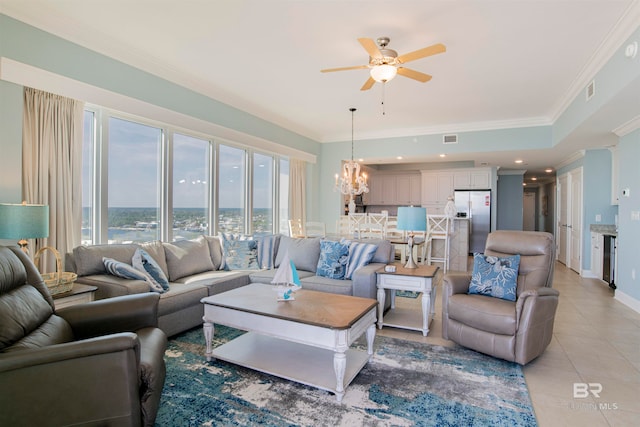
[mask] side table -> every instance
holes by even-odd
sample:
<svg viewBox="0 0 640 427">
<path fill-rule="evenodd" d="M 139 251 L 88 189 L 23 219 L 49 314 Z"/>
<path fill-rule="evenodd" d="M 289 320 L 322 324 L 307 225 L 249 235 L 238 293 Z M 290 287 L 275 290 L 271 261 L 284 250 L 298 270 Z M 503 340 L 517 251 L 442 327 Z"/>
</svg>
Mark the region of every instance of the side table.
<svg viewBox="0 0 640 427">
<path fill-rule="evenodd" d="M 94 300 L 94 294 L 97 289 L 96 286 L 80 284 L 81 283 L 74 283 L 72 290 L 68 292 L 57 294 L 52 296 L 56 309 L 60 309 L 64 307 L 90 302 Z"/>
<path fill-rule="evenodd" d="M 439 267 L 434 265 L 421 265 L 414 269 L 406 269 L 402 263 L 393 263 L 397 270 L 394 272 L 386 272 L 383 267 L 377 271 L 378 328 L 380 329 L 384 326 L 389 326 L 406 329 L 421 331 L 426 337 L 429 331 L 429 326 L 435 314 L 435 306 L 436 290 L 433 286 L 433 280 Z M 400 290 L 418 292 L 422 292 L 422 320 L 421 325 L 417 326 L 393 323 L 393 318 L 384 323 L 383 315 L 383 311 L 385 303 L 385 289 L 392 290 L 391 295 L 391 311 L 395 310 L 395 290 Z"/>
</svg>

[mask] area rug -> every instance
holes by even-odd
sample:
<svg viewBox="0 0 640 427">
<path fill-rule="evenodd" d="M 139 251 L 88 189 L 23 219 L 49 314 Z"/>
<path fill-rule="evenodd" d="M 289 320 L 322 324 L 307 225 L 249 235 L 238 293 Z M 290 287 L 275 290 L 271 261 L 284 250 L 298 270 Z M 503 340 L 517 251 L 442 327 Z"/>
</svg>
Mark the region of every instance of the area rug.
<svg viewBox="0 0 640 427">
<path fill-rule="evenodd" d="M 196 328 L 172 339 L 166 352 L 167 374 L 156 425 L 163 426 L 427 426 L 535 426 L 536 422 L 526 384 L 519 365 L 494 359 L 463 348 L 451 348 L 376 336 L 374 358 L 360 373 L 347 389 L 342 403 L 337 403 L 334 394 L 254 371 L 221 361 L 206 362 L 204 357 L 205 347 L 202 329 Z M 216 325 L 214 347 L 236 337 L 241 331 Z"/>
</svg>

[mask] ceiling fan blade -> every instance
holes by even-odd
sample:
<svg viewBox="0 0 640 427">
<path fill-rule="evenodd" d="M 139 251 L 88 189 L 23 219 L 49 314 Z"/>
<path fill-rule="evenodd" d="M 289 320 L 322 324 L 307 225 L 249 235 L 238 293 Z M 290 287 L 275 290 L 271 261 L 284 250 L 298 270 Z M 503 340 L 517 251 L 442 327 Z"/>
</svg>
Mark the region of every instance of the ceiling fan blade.
<svg viewBox="0 0 640 427">
<path fill-rule="evenodd" d="M 403 63 L 409 62 L 429 56 L 441 53 L 446 52 L 446 47 L 442 44 L 434 44 L 434 45 L 421 49 L 402 55 L 397 58 L 398 62 Z"/>
<path fill-rule="evenodd" d="M 371 58 L 380 59 L 384 58 L 375 42 L 371 39 L 369 38 L 358 38 L 358 40 L 367 52 Z"/>
<path fill-rule="evenodd" d="M 402 67 L 398 67 L 397 70 L 398 74 L 421 82 L 426 82 L 432 79 L 432 76 L 427 74 L 423 73 L 410 69 Z"/>
<path fill-rule="evenodd" d="M 365 83 L 361 88 L 360 90 L 363 91 L 371 89 L 371 87 L 375 84 L 375 80 L 373 78 L 369 77 L 367 81 Z"/>
<path fill-rule="evenodd" d="M 325 69 L 319 70 L 323 73 L 330 72 L 342 71 L 349 70 L 362 69 L 369 68 L 369 66 L 367 65 L 361 65 L 359 66 L 342 67 L 336 68 Z"/>
</svg>

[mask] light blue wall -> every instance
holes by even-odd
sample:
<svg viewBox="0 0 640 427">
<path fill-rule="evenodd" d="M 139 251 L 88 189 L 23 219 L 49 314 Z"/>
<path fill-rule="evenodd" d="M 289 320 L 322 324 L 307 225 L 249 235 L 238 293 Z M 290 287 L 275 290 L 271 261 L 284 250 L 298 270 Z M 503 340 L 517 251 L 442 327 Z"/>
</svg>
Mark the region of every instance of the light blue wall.
<svg viewBox="0 0 640 427">
<path fill-rule="evenodd" d="M 630 188 L 630 197 L 620 197 L 619 204 L 618 264 L 616 282 L 618 290 L 640 302 L 640 221 L 630 219 L 632 211 L 640 211 L 640 128 L 620 139 L 618 146 L 620 163 L 619 168 L 619 183 L 621 189 Z"/>
<path fill-rule="evenodd" d="M 583 225 L 582 229 L 583 235 L 583 248 L 582 267 L 585 269 L 591 269 L 591 254 L 590 225 L 596 223 L 595 216 L 599 213 L 602 217 L 601 224 L 614 224 L 615 220 L 615 216 L 618 212 L 618 207 L 611 204 L 612 168 L 612 162 L 611 153 L 608 149 L 586 150 L 583 162 Z"/>
<path fill-rule="evenodd" d="M 516 175 L 499 175 L 498 180 L 498 198 L 500 201 L 497 208 L 497 230 L 522 230 L 523 224 L 523 174 Z"/>
</svg>

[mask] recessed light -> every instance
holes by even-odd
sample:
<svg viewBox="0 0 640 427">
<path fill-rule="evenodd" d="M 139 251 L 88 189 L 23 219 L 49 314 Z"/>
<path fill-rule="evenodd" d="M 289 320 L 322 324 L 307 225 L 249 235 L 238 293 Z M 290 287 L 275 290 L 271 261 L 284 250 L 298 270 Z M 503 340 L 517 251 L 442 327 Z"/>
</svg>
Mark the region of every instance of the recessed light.
<svg viewBox="0 0 640 427">
<path fill-rule="evenodd" d="M 359 162 L 363 162 L 365 160 L 363 158 L 359 158 L 358 160 Z"/>
<path fill-rule="evenodd" d="M 549 168 L 545 169 L 546 174 L 547 173 L 550 173 L 554 171 L 552 170 L 554 169 Z"/>
<path fill-rule="evenodd" d="M 441 154 L 438 156 L 442 158 L 446 157 L 446 154 Z"/>
<path fill-rule="evenodd" d="M 528 184 L 524 182 L 523 181 L 522 185 L 525 186 Z"/>
<path fill-rule="evenodd" d="M 401 160 L 404 158 L 401 156 L 397 156 L 396 158 L 397 160 Z"/>
<path fill-rule="evenodd" d="M 532 177 L 531 180 L 533 181 L 537 181 L 537 177 Z"/>
<path fill-rule="evenodd" d="M 523 163 L 523 160 L 519 159 L 517 160 L 515 160 L 516 165 L 517 164 L 519 164 Z"/>
</svg>

